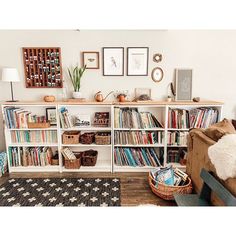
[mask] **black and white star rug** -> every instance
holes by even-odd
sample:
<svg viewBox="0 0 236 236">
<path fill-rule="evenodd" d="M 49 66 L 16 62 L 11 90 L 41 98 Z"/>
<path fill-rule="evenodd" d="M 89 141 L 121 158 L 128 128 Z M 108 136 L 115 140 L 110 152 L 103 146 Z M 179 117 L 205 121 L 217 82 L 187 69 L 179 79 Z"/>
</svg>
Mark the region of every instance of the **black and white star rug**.
<svg viewBox="0 0 236 236">
<path fill-rule="evenodd" d="M 46 178 L 48 179 L 42 178 L 12 178 L 0 186 L 0 206 L 120 206 L 121 203 L 120 198 L 120 179 L 116 178 Z"/>
</svg>

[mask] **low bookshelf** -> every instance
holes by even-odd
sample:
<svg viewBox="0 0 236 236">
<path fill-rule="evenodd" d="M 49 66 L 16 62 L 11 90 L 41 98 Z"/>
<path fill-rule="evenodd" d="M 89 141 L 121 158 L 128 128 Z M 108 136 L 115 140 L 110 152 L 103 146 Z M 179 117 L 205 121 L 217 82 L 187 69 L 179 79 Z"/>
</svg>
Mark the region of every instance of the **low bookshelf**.
<svg viewBox="0 0 236 236">
<path fill-rule="evenodd" d="M 4 125 L 4 129 L 9 168 L 9 172 L 103 172 L 144 172 L 149 171 L 157 166 L 165 166 L 169 163 L 178 168 L 185 169 L 184 156 L 187 151 L 187 143 L 186 141 L 189 129 L 195 127 L 207 128 L 210 124 L 220 121 L 222 117 L 222 103 L 213 101 L 189 102 L 174 102 L 153 101 L 149 102 L 134 102 L 118 103 L 106 102 L 102 103 L 92 102 L 75 103 L 65 102 L 56 102 L 52 103 L 38 102 L 28 102 L 2 103 L 2 110 Z M 95 166 L 82 166 L 78 169 L 66 169 L 64 166 L 63 156 L 61 150 L 67 147 L 74 152 L 80 152 L 92 149 L 98 151 L 97 162 Z M 90 143 L 72 143 L 68 144 L 63 142 L 63 133 L 72 131 L 79 132 L 81 136 L 86 133 L 108 132 L 111 136 L 111 142 L 103 145 L 99 145 L 94 142 Z M 45 119 L 45 112 L 47 108 L 55 109 L 55 120 L 54 124 L 46 128 L 28 128 L 24 122 L 25 116 L 33 116 L 33 119 Z M 80 124 L 62 124 L 62 119 L 65 123 L 65 117 L 62 117 L 62 113 L 74 117 L 82 117 L 90 119 L 90 123 L 86 126 Z M 104 113 L 109 114 L 109 120 L 107 124 L 103 126 L 98 126 L 93 123 L 96 113 Z M 51 164 L 47 163 L 47 157 L 58 154 L 58 163 Z M 15 120 L 11 115 L 20 113 L 23 124 L 19 125 L 19 121 Z M 35 158 L 25 160 L 27 155 Z"/>
</svg>

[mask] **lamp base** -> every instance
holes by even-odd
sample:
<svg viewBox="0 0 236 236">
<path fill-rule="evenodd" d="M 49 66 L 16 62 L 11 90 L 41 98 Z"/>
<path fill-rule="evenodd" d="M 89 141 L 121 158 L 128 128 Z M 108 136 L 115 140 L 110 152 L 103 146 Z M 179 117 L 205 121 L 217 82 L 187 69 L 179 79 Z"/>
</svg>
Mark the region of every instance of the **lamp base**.
<svg viewBox="0 0 236 236">
<path fill-rule="evenodd" d="M 7 100 L 9 101 L 5 101 L 8 102 L 19 102 L 19 100 Z"/>
</svg>

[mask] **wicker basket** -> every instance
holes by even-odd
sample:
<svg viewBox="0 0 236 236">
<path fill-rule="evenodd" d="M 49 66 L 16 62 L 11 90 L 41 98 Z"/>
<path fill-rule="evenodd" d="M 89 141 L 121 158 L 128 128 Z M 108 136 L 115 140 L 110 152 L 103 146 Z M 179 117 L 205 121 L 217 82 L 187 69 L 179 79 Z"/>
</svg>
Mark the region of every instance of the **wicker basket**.
<svg viewBox="0 0 236 236">
<path fill-rule="evenodd" d="M 79 143 L 80 131 L 68 131 L 64 132 L 62 136 L 62 140 L 63 144 L 77 144 Z"/>
<path fill-rule="evenodd" d="M 82 157 L 82 166 L 95 166 L 97 161 L 98 152 L 95 150 L 89 149 L 91 150 L 84 151 Z"/>
<path fill-rule="evenodd" d="M 52 165 L 59 165 L 59 159 L 52 159 L 51 162 Z"/>
<path fill-rule="evenodd" d="M 90 133 L 85 133 L 81 135 L 80 136 L 80 143 L 83 144 L 92 144 L 95 140 L 95 133 L 93 132 L 88 132 Z"/>
<path fill-rule="evenodd" d="M 98 145 L 109 145 L 111 142 L 111 133 L 109 132 L 98 132 L 95 136 L 95 143 Z"/>
<path fill-rule="evenodd" d="M 50 122 L 39 122 L 41 123 L 37 122 L 37 123 L 32 122 L 28 122 L 28 124 L 27 122 L 28 128 L 50 128 Z"/>
<path fill-rule="evenodd" d="M 184 194 L 188 194 L 192 193 L 192 183 L 190 178 L 188 176 L 188 182 L 186 185 L 182 186 L 174 186 L 166 185 L 162 183 L 158 182 L 158 186 L 155 186 L 156 181 L 153 178 L 149 172 L 149 184 L 153 193 L 155 194 L 159 197 L 165 200 L 174 200 L 174 195 L 175 193 Z"/>
</svg>

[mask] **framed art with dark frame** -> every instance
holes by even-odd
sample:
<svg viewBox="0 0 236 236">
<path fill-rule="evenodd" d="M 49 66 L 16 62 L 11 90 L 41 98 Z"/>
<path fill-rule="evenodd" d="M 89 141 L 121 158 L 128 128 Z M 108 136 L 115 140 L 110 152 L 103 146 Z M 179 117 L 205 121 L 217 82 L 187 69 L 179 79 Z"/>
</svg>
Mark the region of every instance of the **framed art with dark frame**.
<svg viewBox="0 0 236 236">
<path fill-rule="evenodd" d="M 192 76 L 193 70 L 191 69 L 176 69 L 175 72 L 176 93 L 175 100 L 178 101 L 191 101 L 192 99 Z"/>
<path fill-rule="evenodd" d="M 127 50 L 127 76 L 147 76 L 148 74 L 148 66 L 149 52 L 149 48 L 147 47 L 128 47 Z"/>
<path fill-rule="evenodd" d="M 46 117 L 47 121 L 49 121 L 51 126 L 56 126 L 57 124 L 57 119 L 56 108 L 52 107 L 48 107 L 50 108 L 46 108 Z"/>
<path fill-rule="evenodd" d="M 99 69 L 100 65 L 99 60 L 99 52 L 91 51 L 85 51 L 83 52 L 82 53 L 82 66 L 85 66 L 86 64 L 86 69 Z"/>
<path fill-rule="evenodd" d="M 103 76 L 123 76 L 124 74 L 124 48 L 122 47 L 104 47 L 102 48 L 103 54 Z"/>
</svg>

